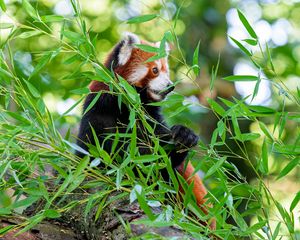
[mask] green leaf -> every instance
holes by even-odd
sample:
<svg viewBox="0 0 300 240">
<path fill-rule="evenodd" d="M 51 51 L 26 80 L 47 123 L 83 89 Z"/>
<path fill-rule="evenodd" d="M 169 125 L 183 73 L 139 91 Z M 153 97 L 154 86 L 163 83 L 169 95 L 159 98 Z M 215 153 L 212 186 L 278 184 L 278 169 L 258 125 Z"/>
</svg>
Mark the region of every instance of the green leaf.
<svg viewBox="0 0 300 240">
<path fill-rule="evenodd" d="M 70 107 L 67 111 L 62 114 L 62 116 L 65 116 L 70 112 L 78 105 L 82 102 L 81 101 L 85 99 L 85 96 L 82 96 L 75 104 Z"/>
<path fill-rule="evenodd" d="M 145 199 L 145 196 L 143 192 L 141 193 L 143 194 L 138 194 L 136 191 L 136 195 L 140 206 L 142 210 L 143 210 L 150 220 L 154 220 L 155 218 L 154 214 L 153 214 L 151 209 L 148 205 Z"/>
<path fill-rule="evenodd" d="M 159 59 L 166 57 L 167 55 L 165 52 L 161 53 L 161 52 L 157 54 L 156 55 L 151 57 L 145 61 L 145 63 L 152 62 Z"/>
<path fill-rule="evenodd" d="M 255 85 L 254 91 L 253 92 L 251 101 L 256 97 L 258 92 L 261 81 L 261 80 L 259 77 L 258 80 Z"/>
<path fill-rule="evenodd" d="M 33 97 L 38 98 L 40 97 L 40 94 L 38 90 L 29 82 L 25 80 L 24 81 L 28 88 L 30 92 L 33 96 Z"/>
<path fill-rule="evenodd" d="M 300 162 L 300 157 L 297 157 L 295 158 L 287 164 L 283 170 L 282 170 L 277 178 L 278 179 L 279 179 L 285 176 L 286 175 L 296 167 Z"/>
<path fill-rule="evenodd" d="M 199 55 L 200 39 L 195 50 L 193 54 L 193 66 L 196 66 L 193 69 L 194 72 L 196 76 L 198 76 L 200 71 L 199 62 Z"/>
<path fill-rule="evenodd" d="M 149 45 L 139 44 L 135 44 L 135 46 L 142 50 L 146 52 L 154 53 L 158 53 L 160 52 L 160 48 L 154 47 Z"/>
<path fill-rule="evenodd" d="M 78 164 L 75 171 L 74 172 L 73 177 L 76 178 L 81 174 L 82 174 L 87 167 L 89 163 L 90 160 L 88 156 L 86 156 L 82 158 Z"/>
<path fill-rule="evenodd" d="M 10 23 L 1 23 L 0 25 L 0 29 L 6 29 L 14 27 L 14 24 Z"/>
<path fill-rule="evenodd" d="M 231 75 L 233 76 L 228 76 L 223 78 L 224 80 L 229 81 L 257 81 L 259 78 L 257 76 L 247 75 Z"/>
<path fill-rule="evenodd" d="M 154 14 L 150 14 L 146 15 L 143 15 L 131 18 L 128 20 L 127 21 L 128 24 L 139 23 L 145 22 L 149 21 L 158 17 L 160 15 Z"/>
<path fill-rule="evenodd" d="M 274 141 L 274 139 L 272 135 L 267 127 L 263 122 L 259 122 L 259 125 L 261 129 L 264 133 L 270 140 Z"/>
<path fill-rule="evenodd" d="M 6 6 L 4 0 L 0 0 L 0 7 L 5 13 L 6 9 Z"/>
<path fill-rule="evenodd" d="M 109 154 L 102 148 L 101 148 L 99 140 L 97 134 L 94 129 L 95 128 L 91 128 L 93 136 L 97 149 L 99 155 L 106 164 L 109 165 L 112 163 L 112 160 Z"/>
<path fill-rule="evenodd" d="M 143 155 L 141 156 L 136 157 L 132 160 L 134 160 L 134 162 L 139 163 L 143 163 L 152 162 L 157 160 L 162 157 L 158 155 Z"/>
<path fill-rule="evenodd" d="M 126 91 L 127 95 L 133 103 L 138 103 L 140 102 L 140 98 L 133 86 L 130 85 L 125 79 L 118 75 L 118 79 L 120 80 L 120 84 L 124 89 Z"/>
<path fill-rule="evenodd" d="M 292 202 L 290 206 L 290 212 L 294 211 L 293 210 L 299 202 L 300 200 L 300 190 L 296 195 Z"/>
<path fill-rule="evenodd" d="M 0 229 L 0 236 L 3 236 L 15 227 L 18 227 L 15 225 L 10 225 L 6 226 Z"/>
<path fill-rule="evenodd" d="M 69 141 L 65 140 L 62 141 L 64 142 L 68 145 L 73 149 L 79 152 L 84 154 L 85 155 L 89 155 L 89 152 L 88 152 L 76 144 L 74 143 L 70 143 Z"/>
<path fill-rule="evenodd" d="M 243 41 L 253 46 L 256 46 L 258 42 L 257 40 L 253 39 L 244 39 L 241 41 Z"/>
<path fill-rule="evenodd" d="M 270 50 L 268 45 L 266 42 L 266 47 L 268 59 L 270 63 L 272 71 L 275 72 L 275 67 L 274 67 L 272 59 Z"/>
<path fill-rule="evenodd" d="M 27 207 L 31 205 L 35 202 L 39 200 L 40 198 L 40 196 L 30 196 L 26 198 L 13 203 L 12 206 L 13 209 L 23 207 Z"/>
<path fill-rule="evenodd" d="M 236 138 L 240 140 L 242 137 L 238 121 L 236 116 L 234 112 L 231 117 L 232 122 L 234 130 L 234 131 Z"/>
<path fill-rule="evenodd" d="M 70 40 L 75 43 L 85 43 L 85 40 L 81 34 L 76 32 L 70 31 L 63 31 L 63 35 Z"/>
<path fill-rule="evenodd" d="M 17 236 L 25 232 L 26 232 L 33 227 L 39 223 L 44 219 L 44 216 L 42 215 L 36 215 L 32 217 L 27 220 L 27 221 L 29 224 L 25 227 L 20 230 L 16 235 Z"/>
<path fill-rule="evenodd" d="M 62 63 L 66 64 L 70 64 L 76 61 L 76 60 L 80 60 L 81 59 L 80 55 L 76 54 L 72 56 L 67 59 Z"/>
<path fill-rule="evenodd" d="M 19 121 L 20 123 L 30 125 L 33 123 L 26 118 L 19 114 L 14 112 L 6 111 L 7 114 L 11 117 Z"/>
<path fill-rule="evenodd" d="M 63 16 L 53 15 L 44 15 L 46 16 L 42 16 L 41 19 L 43 22 L 59 22 L 64 20 L 64 17 Z"/>
<path fill-rule="evenodd" d="M 217 128 L 218 134 L 221 138 L 223 142 L 225 141 L 226 133 L 226 126 L 224 122 L 223 123 L 222 119 L 220 119 L 217 124 Z"/>
<path fill-rule="evenodd" d="M 141 194 L 142 192 L 142 186 L 137 184 L 137 186 L 136 184 L 132 190 L 131 189 L 130 196 L 130 203 L 133 203 L 137 198 L 137 194 Z"/>
<path fill-rule="evenodd" d="M 226 112 L 217 102 L 212 99 L 208 98 L 207 100 L 210 105 L 212 110 L 221 116 L 223 116 L 227 113 Z"/>
<path fill-rule="evenodd" d="M 52 209 L 48 209 L 44 211 L 43 215 L 48 218 L 58 218 L 62 215 L 56 210 Z"/>
<path fill-rule="evenodd" d="M 38 16 L 36 11 L 27 0 L 22 0 L 22 4 L 23 8 L 32 18 L 37 19 L 38 19 Z"/>
<path fill-rule="evenodd" d="M 271 114 L 273 114 L 277 112 L 273 109 L 268 107 L 262 106 L 251 105 L 247 107 L 252 111 L 260 113 Z"/>
<path fill-rule="evenodd" d="M 135 124 L 136 120 L 136 114 L 135 109 L 131 108 L 130 111 L 129 117 L 129 121 L 128 128 L 132 129 Z"/>
<path fill-rule="evenodd" d="M 238 14 L 239 18 L 248 32 L 252 38 L 256 39 L 258 38 L 255 32 L 249 23 L 246 18 L 240 10 L 236 10 L 238 11 Z"/>
<path fill-rule="evenodd" d="M 0 216 L 7 215 L 8 215 L 12 213 L 11 210 L 12 209 L 6 208 L 1 207 L 0 210 Z"/>
<path fill-rule="evenodd" d="M 90 93 L 90 90 L 86 87 L 82 88 L 75 89 L 70 91 L 70 93 L 72 93 L 80 95 L 86 94 Z"/>
<path fill-rule="evenodd" d="M 60 49 L 58 49 L 55 51 L 47 53 L 43 56 L 35 67 L 34 70 L 29 77 L 29 79 L 37 73 L 49 62 L 50 62 L 51 59 L 57 55 Z"/>
<path fill-rule="evenodd" d="M 248 228 L 244 233 L 249 234 L 253 233 L 259 230 L 264 226 L 265 226 L 267 221 L 265 220 L 263 221 L 261 221 Z"/>
<path fill-rule="evenodd" d="M 230 38 L 240 49 L 241 50 L 248 56 L 251 57 L 252 56 L 252 52 L 251 54 L 248 49 L 247 49 L 237 40 L 230 36 L 229 35 Z"/>
<path fill-rule="evenodd" d="M 260 134 L 256 133 L 244 133 L 240 135 L 240 139 L 238 139 L 244 142 L 245 141 L 252 141 L 260 137 Z"/>
<path fill-rule="evenodd" d="M 130 158 L 134 158 L 136 150 L 137 137 L 136 134 L 136 124 L 134 124 L 132 130 L 131 136 L 130 147 Z"/>
<path fill-rule="evenodd" d="M 205 176 L 205 178 L 207 178 L 216 172 L 216 171 L 220 169 L 226 159 L 226 157 L 222 157 L 218 159 L 215 159 L 216 161 L 214 165 L 208 170 Z"/>
<path fill-rule="evenodd" d="M 277 237 L 279 233 L 281 224 L 281 222 L 279 222 L 276 227 L 273 233 L 272 240 L 274 240 L 279 239 Z"/>
<path fill-rule="evenodd" d="M 220 59 L 220 55 L 219 53 L 217 64 L 215 68 L 213 65 L 212 70 L 210 84 L 210 91 L 212 91 L 214 84 L 215 80 L 216 80 L 219 67 Z"/>
<path fill-rule="evenodd" d="M 30 37 L 35 36 L 42 34 L 42 32 L 38 30 L 34 30 L 32 31 L 28 31 L 24 32 L 19 35 L 18 34 L 18 38 L 25 39 Z"/>
<path fill-rule="evenodd" d="M 262 154 L 261 152 L 262 160 L 262 165 L 263 173 L 266 174 L 268 173 L 268 150 L 266 140 L 265 138 L 262 146 Z"/>
<path fill-rule="evenodd" d="M 183 105 L 179 107 L 173 112 L 171 112 L 173 113 L 169 115 L 168 118 L 171 118 L 176 116 L 183 111 L 187 109 L 190 105 L 191 104 L 186 104 L 188 105 Z"/>
<path fill-rule="evenodd" d="M 85 115 L 96 103 L 100 97 L 101 96 L 101 92 L 98 92 L 94 97 L 92 101 L 88 106 L 84 112 L 83 115 Z"/>
</svg>

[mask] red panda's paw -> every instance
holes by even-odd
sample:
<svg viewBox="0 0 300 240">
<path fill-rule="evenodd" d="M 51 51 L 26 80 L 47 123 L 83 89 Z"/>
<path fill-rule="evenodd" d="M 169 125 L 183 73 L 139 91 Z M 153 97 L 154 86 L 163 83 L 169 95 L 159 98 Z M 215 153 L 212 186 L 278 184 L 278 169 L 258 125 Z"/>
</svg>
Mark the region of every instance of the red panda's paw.
<svg viewBox="0 0 300 240">
<path fill-rule="evenodd" d="M 173 140 L 175 143 L 176 147 L 180 149 L 191 148 L 197 145 L 199 138 L 192 130 L 184 126 L 180 125 L 175 125 L 171 128 L 171 132 Z"/>
</svg>

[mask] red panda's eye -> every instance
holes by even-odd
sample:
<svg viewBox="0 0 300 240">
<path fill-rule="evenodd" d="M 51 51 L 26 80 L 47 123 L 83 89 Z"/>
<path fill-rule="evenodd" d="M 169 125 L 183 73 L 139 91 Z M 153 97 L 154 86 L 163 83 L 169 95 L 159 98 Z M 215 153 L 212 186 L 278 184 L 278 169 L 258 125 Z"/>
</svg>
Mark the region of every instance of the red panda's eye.
<svg viewBox="0 0 300 240">
<path fill-rule="evenodd" d="M 157 75 L 159 71 L 157 67 L 153 67 L 152 70 L 153 74 Z"/>
</svg>

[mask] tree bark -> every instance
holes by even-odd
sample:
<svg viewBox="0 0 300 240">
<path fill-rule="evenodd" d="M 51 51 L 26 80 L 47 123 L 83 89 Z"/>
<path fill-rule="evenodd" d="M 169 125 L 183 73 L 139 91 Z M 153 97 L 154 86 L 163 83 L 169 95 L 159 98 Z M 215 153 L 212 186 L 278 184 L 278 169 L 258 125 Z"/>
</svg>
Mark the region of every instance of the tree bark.
<svg viewBox="0 0 300 240">
<path fill-rule="evenodd" d="M 150 233 L 166 237 L 176 237 L 179 239 L 193 239 L 184 232 L 177 228 L 173 227 L 151 227 L 141 224 L 134 224 L 135 221 L 146 218 L 145 214 L 140 208 L 138 202 L 130 204 L 128 200 L 124 198 L 112 202 L 109 206 L 103 209 L 99 217 L 95 222 L 95 217 L 98 206 L 93 207 L 85 218 L 84 213 L 86 205 L 79 205 L 79 204 L 67 212 L 63 213 L 61 218 L 53 220 L 45 221 L 35 226 L 28 232 L 17 235 L 18 230 L 14 230 L 7 233 L 3 236 L 0 235 L 0 240 L 87 240 L 125 240 L 131 237 L 139 236 L 146 233 Z M 17 217 L 0 218 L 0 228 L 6 227 L 12 225 L 16 225 L 21 223 L 22 219 L 16 216 Z M 84 195 L 76 194 L 71 197 L 68 197 L 63 201 L 58 204 L 62 207 L 71 202 L 82 200 Z M 36 209 L 33 205 L 29 210 L 25 211 L 25 214 L 33 215 Z M 130 226 L 130 233 L 128 233 L 122 224 L 120 218 Z M 152 207 L 153 213 L 157 214 L 161 212 L 160 207 Z M 111 194 L 106 201 L 109 201 L 109 198 L 113 197 L 117 194 Z"/>
</svg>

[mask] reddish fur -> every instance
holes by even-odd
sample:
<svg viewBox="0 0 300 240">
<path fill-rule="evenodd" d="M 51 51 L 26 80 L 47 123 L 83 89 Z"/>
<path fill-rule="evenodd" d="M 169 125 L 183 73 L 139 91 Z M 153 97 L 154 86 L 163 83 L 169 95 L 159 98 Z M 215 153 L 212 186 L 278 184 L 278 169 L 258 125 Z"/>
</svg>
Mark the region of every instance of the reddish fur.
<svg viewBox="0 0 300 240">
<path fill-rule="evenodd" d="M 98 92 L 102 90 L 107 91 L 109 90 L 109 88 L 105 83 L 97 81 L 98 80 L 93 80 L 90 85 L 89 88 L 91 92 Z"/>
</svg>

